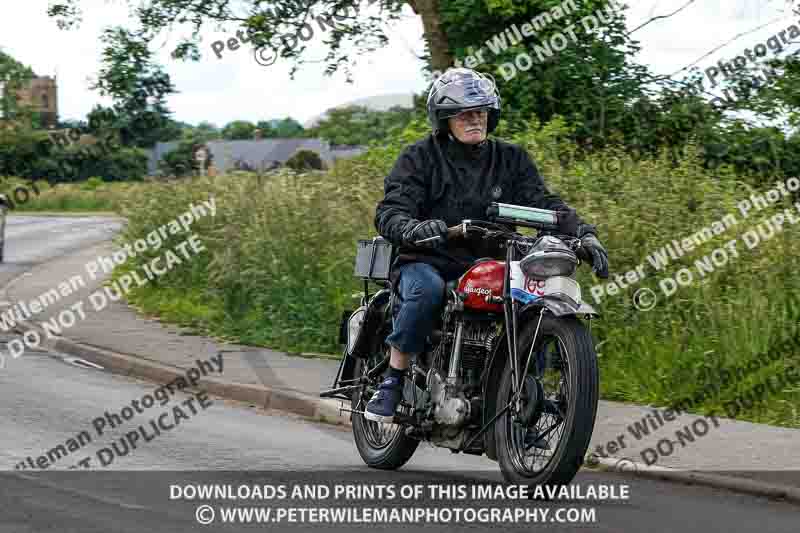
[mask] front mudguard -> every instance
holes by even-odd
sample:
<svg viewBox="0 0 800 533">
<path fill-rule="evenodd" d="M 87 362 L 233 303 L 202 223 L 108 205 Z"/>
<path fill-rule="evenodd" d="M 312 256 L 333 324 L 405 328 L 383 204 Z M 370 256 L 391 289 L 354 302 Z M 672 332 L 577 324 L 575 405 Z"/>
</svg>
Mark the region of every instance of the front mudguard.
<svg viewBox="0 0 800 533">
<path fill-rule="evenodd" d="M 579 302 L 577 305 L 566 299 L 549 296 L 543 296 L 523 306 L 519 311 L 520 317 L 535 309 L 545 308 L 557 317 L 572 316 L 581 316 L 595 318 L 601 315 L 592 306 L 584 302 Z"/>
</svg>

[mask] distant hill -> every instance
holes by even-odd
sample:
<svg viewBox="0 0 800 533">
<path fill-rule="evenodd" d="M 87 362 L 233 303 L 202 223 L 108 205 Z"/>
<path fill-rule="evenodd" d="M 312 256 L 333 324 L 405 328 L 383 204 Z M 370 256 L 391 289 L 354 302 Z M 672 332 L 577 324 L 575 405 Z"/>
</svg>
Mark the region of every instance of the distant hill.
<svg viewBox="0 0 800 533">
<path fill-rule="evenodd" d="M 397 106 L 407 108 L 413 108 L 413 94 L 409 93 L 405 94 L 401 93 L 389 94 L 373 96 L 359 99 L 335 106 L 333 108 L 338 108 L 352 106 L 362 106 L 375 111 L 384 111 Z M 309 128 L 314 126 L 319 121 L 327 116 L 327 111 L 306 121 L 303 125 L 304 128 Z"/>
</svg>

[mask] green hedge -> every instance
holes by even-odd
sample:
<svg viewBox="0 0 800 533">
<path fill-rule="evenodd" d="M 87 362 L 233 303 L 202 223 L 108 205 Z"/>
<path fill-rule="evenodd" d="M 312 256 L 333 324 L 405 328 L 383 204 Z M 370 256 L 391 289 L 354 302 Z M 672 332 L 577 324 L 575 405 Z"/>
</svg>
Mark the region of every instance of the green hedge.
<svg viewBox="0 0 800 533">
<path fill-rule="evenodd" d="M 0 175 L 11 175 L 31 179 L 44 179 L 51 183 L 81 181 L 93 176 L 100 176 L 106 181 L 124 181 L 139 180 L 147 174 L 147 153 L 140 149 L 102 143 L 76 142 L 63 146 L 57 143 L 44 131 L 25 128 L 0 129 Z"/>
<path fill-rule="evenodd" d="M 658 280 L 699 259 L 763 218 L 761 214 L 707 243 L 661 272 L 654 272 L 645 257 L 671 240 L 687 236 L 736 209 L 736 202 L 750 194 L 755 177 L 736 175 L 724 164 L 709 176 L 695 147 L 688 145 L 676 166 L 669 155 L 637 162 L 621 151 L 608 150 L 587 160 L 566 157 L 566 168 L 558 158 L 576 149 L 558 140 L 566 137 L 562 122 L 556 121 L 541 127 L 536 123 L 512 140 L 529 149 L 550 187 L 561 194 L 583 217 L 599 226 L 600 236 L 609 249 L 612 273 L 623 274 L 643 263 L 648 277 L 634 288 L 607 298 L 597 306 L 604 316 L 593 324 L 602 368 L 601 384 L 604 398 L 657 404 L 690 394 L 710 368 L 733 366 L 798 335 L 800 282 L 794 272 L 798 261 L 797 241 L 800 227 L 790 226 L 751 252 L 740 245 L 741 257 L 706 276 L 703 281 L 659 301 L 652 311 L 637 311 L 632 298 L 636 288 L 647 287 L 659 293 Z M 151 186 L 122 211 L 129 219 L 125 238 L 140 238 L 185 210 L 189 203 L 215 197 L 218 216 L 200 221 L 195 229 L 209 250 L 205 255 L 134 292 L 132 301 L 163 317 L 224 338 L 291 351 L 338 352 L 337 329 L 341 310 L 352 305 L 361 287 L 352 276 L 356 239 L 374 236 L 374 207 L 383 194 L 383 180 L 402 147 L 427 133 L 424 123 L 414 122 L 400 137 L 355 159 L 338 162 L 329 172 L 300 174 L 278 172 L 267 181 L 245 173 Z M 739 417 L 800 427 L 798 387 L 789 387 L 769 399 L 768 405 L 743 411 Z M 735 382 L 702 403 L 703 410 L 717 408 L 751 384 Z M 783 354 L 764 370 L 774 373 L 799 362 L 797 352 Z M 579 277 L 586 298 L 597 281 L 585 267 Z M 142 263 L 140 257 L 126 267 L 133 268 Z M 609 174 L 596 169 L 621 169 Z"/>
</svg>

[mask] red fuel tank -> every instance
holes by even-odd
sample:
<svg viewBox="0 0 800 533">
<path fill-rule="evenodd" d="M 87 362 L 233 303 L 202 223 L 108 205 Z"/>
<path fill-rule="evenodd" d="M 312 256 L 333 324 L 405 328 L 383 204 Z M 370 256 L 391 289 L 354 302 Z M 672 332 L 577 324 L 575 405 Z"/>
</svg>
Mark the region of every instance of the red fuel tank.
<svg viewBox="0 0 800 533">
<path fill-rule="evenodd" d="M 486 301 L 487 296 L 501 297 L 505 273 L 505 262 L 492 260 L 475 264 L 460 278 L 457 290 L 468 294 L 464 303 L 465 309 L 503 313 L 503 305 Z"/>
</svg>

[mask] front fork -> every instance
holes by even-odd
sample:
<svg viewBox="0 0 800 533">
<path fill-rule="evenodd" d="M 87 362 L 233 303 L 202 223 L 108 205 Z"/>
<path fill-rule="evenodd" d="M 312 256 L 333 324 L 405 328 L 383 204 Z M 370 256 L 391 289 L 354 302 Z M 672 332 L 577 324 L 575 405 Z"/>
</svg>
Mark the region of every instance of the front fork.
<svg viewBox="0 0 800 533">
<path fill-rule="evenodd" d="M 509 355 L 511 359 L 511 372 L 512 398 L 506 408 L 510 408 L 514 417 L 522 411 L 521 394 L 525 377 L 528 373 L 530 363 L 544 314 L 544 308 L 540 314 L 535 333 L 531 343 L 531 348 L 526 361 L 524 369 L 520 372 L 517 347 L 518 335 L 518 320 L 517 303 L 511 294 L 511 264 L 513 259 L 514 241 L 507 241 L 506 252 L 506 265 L 503 289 L 504 310 L 507 340 L 509 348 Z"/>
</svg>

